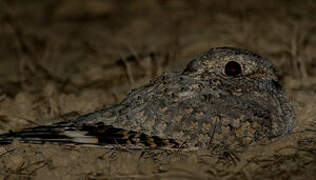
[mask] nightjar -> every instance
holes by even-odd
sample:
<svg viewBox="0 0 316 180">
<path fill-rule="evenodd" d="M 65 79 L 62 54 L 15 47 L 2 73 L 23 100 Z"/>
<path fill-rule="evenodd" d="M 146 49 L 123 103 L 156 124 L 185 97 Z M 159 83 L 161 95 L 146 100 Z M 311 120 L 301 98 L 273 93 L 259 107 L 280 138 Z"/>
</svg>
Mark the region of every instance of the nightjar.
<svg viewBox="0 0 316 180">
<path fill-rule="evenodd" d="M 263 138 L 271 138 L 288 134 L 294 127 L 296 120 L 296 116 L 292 105 L 280 86 L 274 67 L 267 59 L 249 51 L 230 47 L 219 47 L 210 50 L 192 59 L 182 72 L 170 73 L 163 74 L 144 85 L 131 91 L 119 104 L 85 115 L 71 121 L 55 123 L 51 125 L 28 128 L 18 132 L 10 132 L 6 134 L 0 135 L 0 145 L 9 144 L 15 139 L 24 143 L 45 143 L 95 145 L 133 149 L 143 148 L 189 149 L 219 147 L 242 147 L 255 142 Z"/>
</svg>

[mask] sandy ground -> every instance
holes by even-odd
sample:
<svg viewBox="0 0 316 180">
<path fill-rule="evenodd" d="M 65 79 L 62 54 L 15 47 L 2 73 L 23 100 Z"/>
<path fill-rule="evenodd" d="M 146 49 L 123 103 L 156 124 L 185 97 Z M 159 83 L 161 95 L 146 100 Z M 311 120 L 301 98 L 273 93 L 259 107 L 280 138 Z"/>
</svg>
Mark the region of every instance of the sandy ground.
<svg viewBox="0 0 316 180">
<path fill-rule="evenodd" d="M 316 2 L 311 0 L 272 1 L 231 1 L 227 0 L 219 2 L 203 0 L 194 1 L 164 0 L 140 1 L 62 0 L 32 1 L 0 0 L 0 133 L 74 118 L 80 115 L 118 103 L 130 89 L 139 86 L 160 73 L 181 70 L 191 58 L 210 48 L 220 46 L 233 46 L 253 50 L 270 59 L 277 68 L 284 88 L 295 106 L 298 122 L 294 130 L 290 135 L 275 139 L 261 141 L 240 152 L 229 152 L 216 156 L 205 150 L 193 152 L 143 151 L 128 151 L 89 147 L 60 146 L 51 144 L 39 145 L 23 144 L 16 142 L 11 145 L 0 147 L 0 179 L 193 179 L 313 179 L 316 175 Z"/>
</svg>

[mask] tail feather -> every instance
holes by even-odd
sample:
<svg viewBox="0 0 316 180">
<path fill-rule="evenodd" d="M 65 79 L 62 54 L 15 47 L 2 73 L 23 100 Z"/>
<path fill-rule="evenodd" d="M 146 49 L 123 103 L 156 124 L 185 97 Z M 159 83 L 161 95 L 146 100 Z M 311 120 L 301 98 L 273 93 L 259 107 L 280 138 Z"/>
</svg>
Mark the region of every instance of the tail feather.
<svg viewBox="0 0 316 180">
<path fill-rule="evenodd" d="M 21 142 L 26 143 L 37 143 L 54 142 L 58 143 L 58 142 L 62 143 L 69 142 L 70 139 L 63 133 L 74 128 L 70 127 L 65 127 L 55 124 L 57 125 L 47 126 L 41 126 L 33 128 L 27 128 L 19 132 L 11 132 L 4 134 L 0 135 L 0 145 L 12 144 L 13 140 L 15 139 Z"/>
<path fill-rule="evenodd" d="M 15 139 L 23 143 L 29 143 L 40 144 L 44 143 L 67 144 L 77 144 L 98 145 L 102 146 L 111 145 L 120 145 L 133 147 L 134 146 L 148 147 L 150 148 L 157 147 L 178 148 L 180 147 L 180 143 L 173 139 L 167 139 L 161 138 L 157 136 L 150 136 L 143 133 L 138 132 L 115 127 L 108 125 L 101 124 L 94 126 L 75 126 L 75 125 L 59 123 L 54 125 L 48 126 L 41 126 L 33 128 L 28 128 L 23 130 L 19 132 L 11 132 L 4 134 L 0 135 L 0 145 L 7 145 L 12 143 Z"/>
</svg>

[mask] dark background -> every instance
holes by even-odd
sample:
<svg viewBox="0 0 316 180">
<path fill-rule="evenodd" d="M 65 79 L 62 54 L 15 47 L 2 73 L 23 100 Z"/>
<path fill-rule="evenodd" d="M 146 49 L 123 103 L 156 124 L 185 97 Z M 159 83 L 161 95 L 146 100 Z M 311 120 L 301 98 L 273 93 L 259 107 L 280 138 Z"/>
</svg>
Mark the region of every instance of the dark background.
<svg viewBox="0 0 316 180">
<path fill-rule="evenodd" d="M 249 49 L 268 58 L 276 67 L 281 78 L 283 87 L 294 104 L 298 117 L 298 124 L 291 135 L 271 141 L 266 141 L 252 146 L 244 152 L 236 153 L 232 152 L 222 157 L 213 157 L 210 152 L 199 151 L 194 153 L 164 152 L 149 152 L 135 151 L 127 152 L 84 147 L 64 147 L 53 145 L 36 146 L 16 143 L 12 145 L 0 148 L 0 176 L 9 179 L 23 178 L 48 179 L 62 178 L 67 179 L 89 178 L 140 179 L 173 179 L 177 178 L 212 179 L 252 179 L 263 178 L 288 179 L 289 177 L 301 179 L 311 179 L 316 176 L 316 35 L 316 0 L 295 0 L 235 1 L 225 0 L 219 1 L 197 0 L 136 0 L 132 1 L 100 0 L 0 0 L 0 133 L 67 119 L 118 103 L 131 88 L 137 87 L 163 72 L 177 71 L 182 70 L 187 62 L 196 55 L 213 47 L 222 46 L 232 46 Z"/>
</svg>

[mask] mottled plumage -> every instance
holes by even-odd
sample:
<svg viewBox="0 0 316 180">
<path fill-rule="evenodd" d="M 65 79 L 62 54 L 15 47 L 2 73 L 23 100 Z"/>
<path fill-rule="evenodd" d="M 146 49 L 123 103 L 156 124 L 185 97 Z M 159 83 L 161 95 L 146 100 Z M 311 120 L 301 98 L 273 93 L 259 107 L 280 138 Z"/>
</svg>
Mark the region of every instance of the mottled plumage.
<svg viewBox="0 0 316 180">
<path fill-rule="evenodd" d="M 193 59 L 187 66 L 183 72 L 163 74 L 145 85 L 131 91 L 122 102 L 106 109 L 82 116 L 70 122 L 63 122 L 51 125 L 26 129 L 20 132 L 0 135 L 0 144 L 9 144 L 14 138 L 24 142 L 36 143 L 51 142 L 62 144 L 86 144 L 101 145 L 110 147 L 143 148 L 147 147 L 176 148 L 238 147 L 247 145 L 265 137 L 271 138 L 284 135 L 290 132 L 296 121 L 294 109 L 285 94 L 281 89 L 278 78 L 272 65 L 267 59 L 248 51 L 236 48 L 223 47 L 221 48 L 214 48 Z"/>
</svg>

